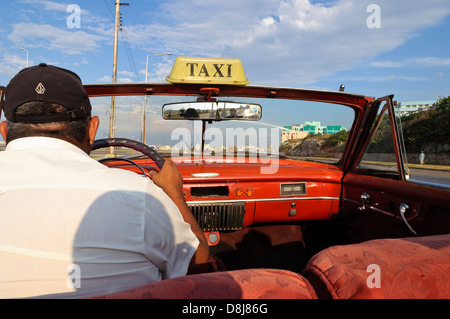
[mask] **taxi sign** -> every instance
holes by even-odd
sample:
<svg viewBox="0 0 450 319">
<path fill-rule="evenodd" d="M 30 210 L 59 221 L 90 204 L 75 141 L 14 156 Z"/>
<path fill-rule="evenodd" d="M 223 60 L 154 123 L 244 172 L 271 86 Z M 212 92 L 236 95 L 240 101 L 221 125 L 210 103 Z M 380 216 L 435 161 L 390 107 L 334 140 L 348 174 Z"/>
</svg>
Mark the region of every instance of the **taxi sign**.
<svg viewBox="0 0 450 319">
<path fill-rule="evenodd" d="M 232 85 L 246 85 L 250 81 L 246 78 L 241 61 L 238 59 L 212 58 L 202 57 L 177 57 L 170 75 L 165 79 L 169 82 L 174 83 L 225 84 Z"/>
</svg>

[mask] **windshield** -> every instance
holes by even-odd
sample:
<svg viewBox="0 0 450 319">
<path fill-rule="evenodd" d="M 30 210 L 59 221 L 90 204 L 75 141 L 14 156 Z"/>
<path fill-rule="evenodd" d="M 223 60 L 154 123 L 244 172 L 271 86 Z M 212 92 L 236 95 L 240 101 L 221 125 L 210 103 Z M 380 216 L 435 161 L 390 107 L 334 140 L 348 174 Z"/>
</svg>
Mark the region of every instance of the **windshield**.
<svg viewBox="0 0 450 319">
<path fill-rule="evenodd" d="M 213 117 L 183 120 L 179 116 L 174 120 L 168 115 L 167 111 L 175 108 L 176 103 L 197 102 L 195 97 L 173 96 L 117 96 L 115 100 L 115 137 L 129 138 L 155 147 L 159 153 L 172 157 L 198 155 L 218 157 L 233 154 L 239 156 L 277 156 L 283 158 L 311 160 L 337 164 L 341 159 L 354 118 L 354 110 L 343 105 L 306 101 L 252 98 L 218 98 L 217 101 L 232 102 L 243 105 L 256 105 L 261 107 L 259 120 L 226 119 L 222 116 L 217 122 Z M 111 97 L 92 97 L 93 114 L 100 117 L 100 126 L 96 139 L 109 137 L 110 131 Z M 163 119 L 163 106 L 168 104 L 170 108 L 165 107 L 166 113 Z"/>
</svg>

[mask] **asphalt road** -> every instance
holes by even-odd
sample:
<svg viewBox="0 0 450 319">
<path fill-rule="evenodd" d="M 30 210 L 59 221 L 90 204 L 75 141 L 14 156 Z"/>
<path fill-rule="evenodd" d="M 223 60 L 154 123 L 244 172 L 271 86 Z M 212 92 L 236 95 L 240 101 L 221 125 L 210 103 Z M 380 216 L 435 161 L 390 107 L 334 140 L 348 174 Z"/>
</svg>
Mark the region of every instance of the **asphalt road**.
<svg viewBox="0 0 450 319">
<path fill-rule="evenodd" d="M 410 177 L 411 181 L 417 180 L 420 181 L 442 184 L 449 186 L 450 186 L 450 170 L 423 169 L 410 168 Z"/>
</svg>

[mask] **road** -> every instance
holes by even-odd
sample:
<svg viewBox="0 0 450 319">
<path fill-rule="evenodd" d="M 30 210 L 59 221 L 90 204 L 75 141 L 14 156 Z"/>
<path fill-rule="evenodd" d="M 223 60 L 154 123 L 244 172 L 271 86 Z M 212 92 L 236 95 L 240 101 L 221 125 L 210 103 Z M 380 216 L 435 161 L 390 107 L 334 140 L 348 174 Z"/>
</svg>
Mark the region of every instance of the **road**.
<svg viewBox="0 0 450 319">
<path fill-rule="evenodd" d="M 421 181 L 434 183 L 448 185 L 446 186 L 450 186 L 450 171 L 448 170 L 421 169 L 411 168 L 410 169 L 411 175 L 410 177 L 412 181 L 416 180 Z"/>
</svg>

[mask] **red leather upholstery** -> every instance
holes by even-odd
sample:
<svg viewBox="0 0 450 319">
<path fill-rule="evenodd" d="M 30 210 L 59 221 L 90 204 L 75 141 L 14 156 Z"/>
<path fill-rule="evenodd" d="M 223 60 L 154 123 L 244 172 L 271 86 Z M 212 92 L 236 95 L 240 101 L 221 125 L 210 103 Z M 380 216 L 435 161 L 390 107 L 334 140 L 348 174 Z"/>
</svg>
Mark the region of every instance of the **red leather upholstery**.
<svg viewBox="0 0 450 319">
<path fill-rule="evenodd" d="M 98 297 L 105 299 L 253 299 L 307 299 L 326 298 L 347 299 L 352 298 L 415 299 L 450 299 L 450 234 L 434 236 L 411 238 L 374 240 L 352 245 L 334 246 L 321 251 L 312 258 L 301 275 L 286 270 L 266 269 L 250 269 L 209 273 L 182 277 L 166 280 L 121 292 Z"/>
<path fill-rule="evenodd" d="M 121 292 L 98 297 L 104 299 L 315 299 L 316 296 L 311 284 L 300 275 L 286 270 L 266 269 L 248 269 L 240 270 L 192 275 L 166 280 Z"/>
<path fill-rule="evenodd" d="M 415 298 L 426 299 L 450 299 L 450 234 L 433 236 L 412 238 L 373 240 L 359 244 L 330 247 L 316 254 L 309 262 L 303 274 L 313 285 L 319 298 L 327 297 L 344 299 L 353 298 L 370 298 L 411 299 Z M 374 286 L 378 275 L 379 288 Z M 378 270 L 374 270 L 378 266 Z"/>
</svg>

